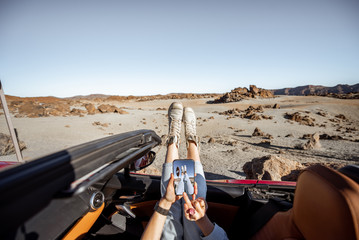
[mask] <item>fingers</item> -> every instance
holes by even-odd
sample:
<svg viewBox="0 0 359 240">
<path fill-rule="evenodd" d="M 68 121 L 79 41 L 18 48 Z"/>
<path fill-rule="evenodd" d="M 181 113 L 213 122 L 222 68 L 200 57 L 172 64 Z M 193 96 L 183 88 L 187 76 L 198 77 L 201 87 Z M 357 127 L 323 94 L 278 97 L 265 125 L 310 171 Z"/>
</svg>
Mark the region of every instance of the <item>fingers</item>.
<svg viewBox="0 0 359 240">
<path fill-rule="evenodd" d="M 169 183 L 167 184 L 171 185 L 169 184 L 173 185 L 174 183 L 174 176 L 172 172 L 169 180 Z"/>
<path fill-rule="evenodd" d="M 195 210 L 193 209 L 191 203 L 190 205 L 186 203 L 184 205 L 184 212 L 185 216 L 188 220 L 193 221 L 195 220 L 194 216 Z"/>
<path fill-rule="evenodd" d="M 201 207 L 200 203 L 197 201 L 195 201 L 193 205 L 194 207 L 197 211 L 201 211 L 202 210 Z"/>
<path fill-rule="evenodd" d="M 192 221 L 196 220 L 196 216 L 195 218 L 196 213 L 195 209 L 193 207 L 193 201 L 191 202 L 186 192 L 184 192 L 183 195 L 183 199 L 185 200 L 184 209 L 185 216 L 188 220 Z"/>
<path fill-rule="evenodd" d="M 184 199 L 186 204 L 188 204 L 188 206 L 192 206 L 192 204 L 189 198 L 188 197 L 187 193 L 185 192 L 183 192 L 183 199 Z"/>
<path fill-rule="evenodd" d="M 174 176 L 172 172 L 167 186 L 166 191 L 167 192 L 172 189 L 174 189 Z"/>
<path fill-rule="evenodd" d="M 197 183 L 195 181 L 194 183 L 194 194 L 192 195 L 192 199 L 195 200 L 196 198 L 196 196 L 198 193 Z"/>
<path fill-rule="evenodd" d="M 172 173 L 168 182 L 168 184 L 166 190 L 166 194 L 165 192 L 164 196 L 166 199 L 168 201 L 172 203 L 176 201 L 176 196 L 174 190 L 174 176 Z"/>
<path fill-rule="evenodd" d="M 184 211 L 186 212 L 190 207 L 190 205 L 189 207 L 187 203 L 185 203 L 184 206 Z"/>
<path fill-rule="evenodd" d="M 196 200 L 200 203 L 201 207 L 203 207 L 207 212 L 208 206 L 206 200 L 203 198 L 201 197 Z"/>
</svg>

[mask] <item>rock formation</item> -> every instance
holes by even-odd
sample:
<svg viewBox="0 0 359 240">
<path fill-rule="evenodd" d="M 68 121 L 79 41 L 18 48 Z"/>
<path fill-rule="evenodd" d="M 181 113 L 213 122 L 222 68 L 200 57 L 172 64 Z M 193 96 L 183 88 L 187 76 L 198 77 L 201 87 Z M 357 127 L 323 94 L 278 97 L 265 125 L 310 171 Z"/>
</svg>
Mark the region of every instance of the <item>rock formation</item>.
<svg viewBox="0 0 359 240">
<path fill-rule="evenodd" d="M 337 135 L 329 135 L 325 133 L 320 135 L 320 139 L 329 140 L 343 140 L 345 139 L 341 136 Z"/>
<path fill-rule="evenodd" d="M 317 149 L 321 147 L 320 140 L 320 135 L 317 133 L 314 134 L 310 136 L 310 138 L 305 144 L 301 145 L 297 145 L 296 148 L 304 150 Z"/>
<path fill-rule="evenodd" d="M 10 135 L 4 134 L 5 133 L 0 133 L 0 156 L 6 155 L 15 154 L 15 149 Z M 26 149 L 26 146 L 24 142 L 23 141 L 19 141 L 19 144 L 20 150 Z"/>
<path fill-rule="evenodd" d="M 352 85 L 342 84 L 344 85 L 340 84 L 333 87 L 328 87 L 317 85 L 311 85 L 301 86 L 293 88 L 287 88 L 272 90 L 275 95 L 311 95 L 326 96 L 339 98 L 346 99 L 359 99 L 359 84 Z"/>
<path fill-rule="evenodd" d="M 15 104 L 16 105 L 11 104 L 13 108 L 12 109 L 13 111 L 17 111 L 13 109 L 17 107 L 18 114 L 15 115 L 15 117 L 27 117 L 31 118 L 38 117 L 59 116 L 61 116 L 68 115 L 70 112 L 70 105 L 66 102 L 61 101 L 55 102 L 44 103 L 32 101 L 26 101 L 28 102 L 23 102 Z"/>
<path fill-rule="evenodd" d="M 298 112 L 294 112 L 296 113 L 286 113 L 284 117 L 290 120 L 295 121 L 303 125 L 312 126 L 314 126 L 314 123 L 315 119 L 308 116 L 308 115 L 303 116 Z"/>
<path fill-rule="evenodd" d="M 113 105 L 105 104 L 101 104 L 103 105 L 98 106 L 98 110 L 102 113 L 115 113 L 124 114 L 128 114 L 128 112 L 124 110 L 120 109 Z"/>
<path fill-rule="evenodd" d="M 274 94 L 269 90 L 258 88 L 254 85 L 250 85 L 250 89 L 244 88 L 239 87 L 234 89 L 220 97 L 214 100 L 213 103 L 224 103 L 242 101 L 240 100 L 246 99 L 259 97 L 260 98 L 273 98 Z"/>
<path fill-rule="evenodd" d="M 294 171 L 300 170 L 304 168 L 304 166 L 298 162 L 276 156 L 270 155 L 269 156 L 265 156 L 261 158 L 255 158 L 250 162 L 244 163 L 243 170 L 246 175 L 246 179 L 270 180 L 276 181 L 280 181 L 287 177 Z"/>
<path fill-rule="evenodd" d="M 89 115 L 92 115 L 97 113 L 98 112 L 94 105 L 95 104 L 89 103 L 85 104 L 84 105 L 84 106 L 86 109 Z"/>
<path fill-rule="evenodd" d="M 246 175 L 246 179 L 268 180 L 279 181 L 296 181 L 301 171 L 310 166 L 319 164 L 333 169 L 337 170 L 345 166 L 345 163 L 333 163 L 335 162 L 327 163 L 320 162 L 320 163 L 315 162 L 299 163 L 299 162 L 287 159 L 277 156 L 270 155 L 259 158 L 255 158 L 250 162 L 244 163 L 243 170 Z"/>
<path fill-rule="evenodd" d="M 273 139 L 273 136 L 269 134 L 267 134 L 263 132 L 262 132 L 257 126 L 252 134 L 252 136 L 258 136 L 263 137 L 269 139 Z"/>
<path fill-rule="evenodd" d="M 271 119 L 274 117 L 261 114 L 260 115 L 256 113 L 263 113 L 264 111 L 263 107 L 261 105 L 257 107 L 250 106 L 245 110 L 243 110 L 243 111 L 237 108 L 228 110 L 220 113 L 218 114 L 222 115 L 226 115 L 232 118 L 236 117 L 245 118 L 252 120 Z"/>
<path fill-rule="evenodd" d="M 87 111 L 81 109 L 73 108 L 70 112 L 71 115 L 79 116 L 83 116 L 88 113 L 87 112 Z"/>
</svg>

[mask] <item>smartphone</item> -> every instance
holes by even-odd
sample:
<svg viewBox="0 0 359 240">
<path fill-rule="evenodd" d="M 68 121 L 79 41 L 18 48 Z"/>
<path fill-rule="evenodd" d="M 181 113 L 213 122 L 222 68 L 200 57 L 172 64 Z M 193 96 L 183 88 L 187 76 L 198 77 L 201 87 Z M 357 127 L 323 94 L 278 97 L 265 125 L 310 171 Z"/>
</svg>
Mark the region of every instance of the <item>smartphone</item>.
<svg viewBox="0 0 359 240">
<path fill-rule="evenodd" d="M 191 195 L 194 193 L 195 171 L 195 167 L 194 160 L 190 159 L 178 159 L 173 161 L 174 186 L 175 191 L 176 195 L 183 195 L 183 192 L 185 192 L 189 195 Z"/>
</svg>

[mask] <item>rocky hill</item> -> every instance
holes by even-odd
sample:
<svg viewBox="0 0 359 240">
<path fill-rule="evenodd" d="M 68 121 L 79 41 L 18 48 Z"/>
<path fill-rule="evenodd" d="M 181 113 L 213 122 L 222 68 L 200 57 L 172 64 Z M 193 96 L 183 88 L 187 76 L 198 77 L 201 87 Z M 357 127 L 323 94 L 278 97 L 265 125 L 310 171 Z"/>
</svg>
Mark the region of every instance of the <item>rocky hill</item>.
<svg viewBox="0 0 359 240">
<path fill-rule="evenodd" d="M 262 88 L 258 88 L 254 85 L 250 85 L 250 89 L 239 87 L 232 90 L 217 98 L 213 101 L 209 101 L 208 103 L 221 103 L 236 102 L 240 101 L 244 99 L 257 98 L 274 98 L 272 91 L 263 89 Z"/>
<path fill-rule="evenodd" d="M 351 85 L 343 84 L 339 84 L 333 87 L 329 87 L 318 85 L 311 85 L 301 86 L 293 88 L 287 88 L 272 90 L 275 95 L 314 95 L 323 96 L 333 94 L 342 94 L 359 93 L 359 84 Z"/>
<path fill-rule="evenodd" d="M 82 117 L 86 115 L 89 115 L 105 113 L 110 113 L 127 114 L 123 107 L 117 107 L 114 105 L 118 102 L 129 101 L 141 102 L 148 101 L 174 99 L 189 99 L 210 98 L 214 98 L 220 96 L 219 94 L 204 94 L 182 93 L 173 93 L 165 95 L 139 96 L 114 96 L 99 94 L 95 94 L 83 96 L 80 95 L 68 98 L 59 98 L 50 96 L 46 97 L 21 97 L 6 95 L 9 111 L 17 118 L 27 117 L 31 118 L 57 116 L 78 116 Z M 0 115 L 2 115 L 2 106 L 0 102 Z"/>
</svg>

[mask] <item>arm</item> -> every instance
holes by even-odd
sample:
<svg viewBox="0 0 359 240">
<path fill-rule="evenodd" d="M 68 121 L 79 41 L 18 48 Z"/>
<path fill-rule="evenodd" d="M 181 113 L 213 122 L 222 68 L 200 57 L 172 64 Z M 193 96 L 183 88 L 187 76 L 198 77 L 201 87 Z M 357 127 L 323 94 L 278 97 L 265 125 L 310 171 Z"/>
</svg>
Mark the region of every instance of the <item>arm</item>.
<svg viewBox="0 0 359 240">
<path fill-rule="evenodd" d="M 183 197 L 186 203 L 184 205 L 184 213 L 186 218 L 191 221 L 195 221 L 198 226 L 201 230 L 204 236 L 202 239 L 211 240 L 220 240 L 218 239 L 228 240 L 228 238 L 224 230 L 217 225 L 212 223 L 206 214 L 206 210 L 208 209 L 208 206 L 206 202 L 203 198 L 199 198 L 195 200 L 190 201 L 186 193 L 184 193 Z M 192 198 L 195 199 L 195 197 Z"/>
<path fill-rule="evenodd" d="M 150 239 L 148 240 L 160 239 L 164 225 L 167 216 L 161 214 L 156 211 L 154 211 L 154 212 L 141 238 L 141 239 L 145 240 Z M 160 207 L 166 210 L 169 210 L 174 202 L 180 198 L 180 196 L 176 196 L 174 190 L 174 177 L 172 173 L 167 187 L 167 189 L 165 195 L 160 199 L 159 204 Z"/>
<path fill-rule="evenodd" d="M 208 208 L 206 201 L 202 198 L 199 198 L 195 200 L 190 201 L 187 194 L 185 193 L 184 192 L 183 197 L 185 201 L 184 208 L 185 216 L 188 220 L 193 221 L 195 221 L 198 226 L 201 230 L 204 235 L 204 236 L 208 236 L 213 230 L 215 225 L 211 222 L 206 214 L 206 211 Z"/>
<path fill-rule="evenodd" d="M 149 239 L 149 240 L 156 239 L 160 239 L 165 221 L 167 217 L 167 216 L 161 214 L 156 211 L 155 210 L 148 224 L 147 225 L 145 230 L 141 238 L 142 239 L 144 240 Z M 159 206 L 165 210 L 169 210 L 172 204 L 172 203 L 167 201 L 166 198 L 162 198 L 159 202 Z"/>
<path fill-rule="evenodd" d="M 204 236 L 207 236 L 211 234 L 215 226 L 214 225 L 209 219 L 207 215 L 205 214 L 202 218 L 196 221 L 196 223 L 201 230 Z"/>
</svg>

